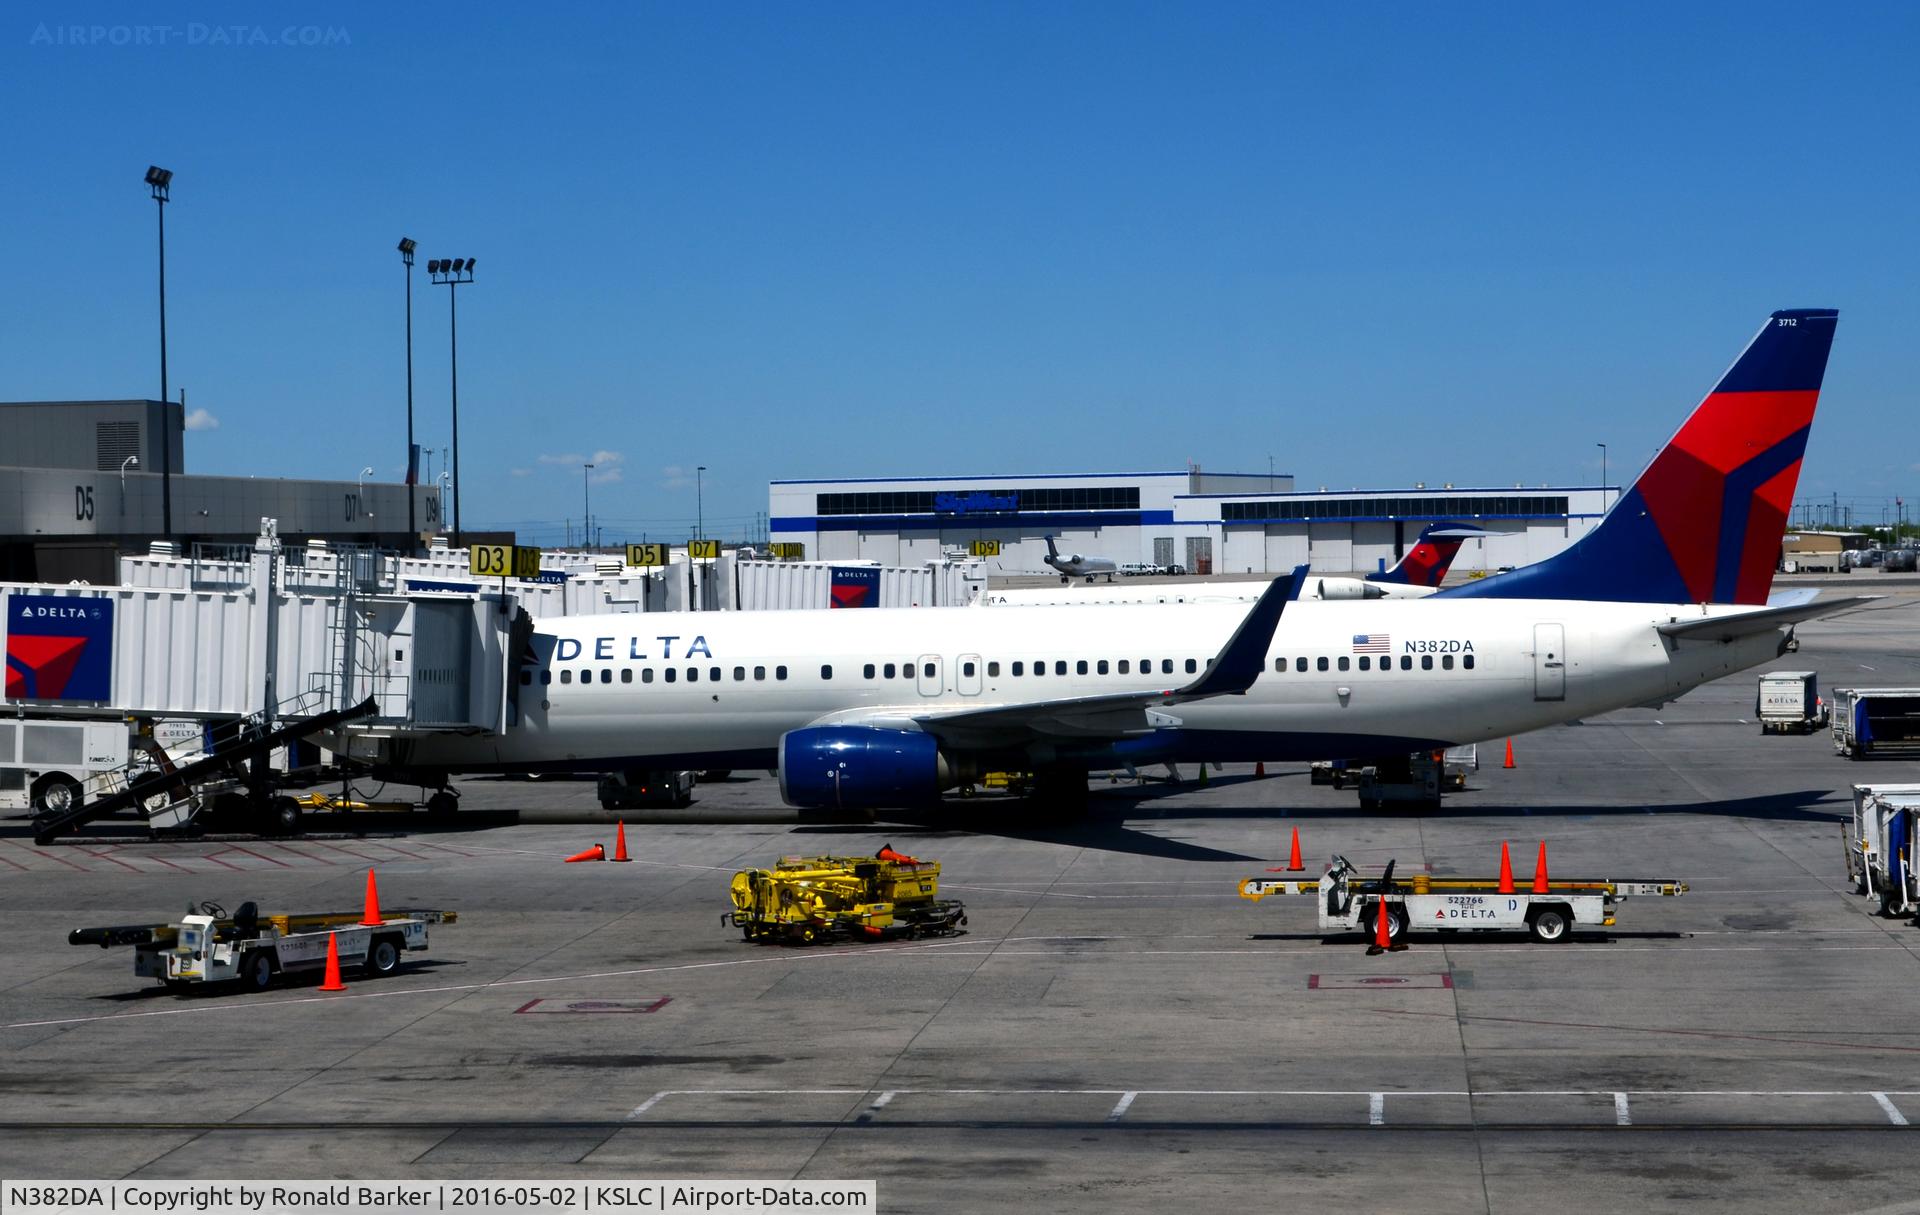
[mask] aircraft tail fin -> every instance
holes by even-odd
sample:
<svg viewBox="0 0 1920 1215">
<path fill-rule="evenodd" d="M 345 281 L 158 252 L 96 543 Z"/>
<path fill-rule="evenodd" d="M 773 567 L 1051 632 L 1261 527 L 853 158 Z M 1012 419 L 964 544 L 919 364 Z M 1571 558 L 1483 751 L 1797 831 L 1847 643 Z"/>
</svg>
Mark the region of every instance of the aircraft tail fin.
<svg viewBox="0 0 1920 1215">
<path fill-rule="evenodd" d="M 1058 559 L 1059 555 L 1055 541 L 1055 536 L 1048 535 L 1043 537 L 1047 547 L 1050 558 Z"/>
<path fill-rule="evenodd" d="M 1481 529 L 1450 523 L 1433 523 L 1424 528 L 1415 543 L 1394 567 L 1386 571 L 1368 576 L 1367 581 L 1434 587 L 1438 587 L 1446 575 L 1461 546 L 1466 539 L 1486 534 Z"/>
<path fill-rule="evenodd" d="M 1764 604 L 1767 599 L 1837 322 L 1835 309 L 1805 309 L 1774 312 L 1725 375 L 1595 528 L 1575 544 L 1542 562 L 1439 593 L 1455 597 L 1574 599 L 1623 602 Z"/>
</svg>

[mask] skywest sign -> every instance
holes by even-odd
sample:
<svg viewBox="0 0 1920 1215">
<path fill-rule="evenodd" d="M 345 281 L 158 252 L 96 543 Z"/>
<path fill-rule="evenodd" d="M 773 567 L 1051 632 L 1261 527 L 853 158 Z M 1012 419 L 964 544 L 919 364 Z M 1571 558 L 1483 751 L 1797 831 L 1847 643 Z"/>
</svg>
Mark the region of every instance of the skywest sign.
<svg viewBox="0 0 1920 1215">
<path fill-rule="evenodd" d="M 944 492 L 935 493 L 934 507 L 935 513 L 972 514 L 1012 512 L 1019 510 L 1019 497 L 1017 493 L 995 494 L 983 491 L 971 491 L 966 493 Z"/>
</svg>

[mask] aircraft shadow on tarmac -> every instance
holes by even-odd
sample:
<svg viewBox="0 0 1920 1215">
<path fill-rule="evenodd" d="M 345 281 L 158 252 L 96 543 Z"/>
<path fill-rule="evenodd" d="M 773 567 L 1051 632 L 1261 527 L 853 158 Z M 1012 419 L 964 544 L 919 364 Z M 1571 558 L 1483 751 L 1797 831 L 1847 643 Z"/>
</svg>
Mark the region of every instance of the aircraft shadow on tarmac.
<svg viewBox="0 0 1920 1215">
<path fill-rule="evenodd" d="M 1713 801 L 1612 804 L 1557 803 L 1533 806 L 1488 804 L 1457 800 L 1459 794 L 1449 794 L 1438 809 L 1418 809 L 1409 804 L 1389 803 L 1376 810 L 1362 810 L 1357 806 L 1239 806 L 1211 803 L 1197 806 L 1168 808 L 1152 804 L 1172 793 L 1192 791 L 1193 785 L 1166 787 L 1146 786 L 1115 790 L 1095 790 L 1095 803 L 1125 801 L 1140 805 L 1141 815 L 1153 818 L 1260 819 L 1348 819 L 1356 817 L 1437 818 L 1447 817 L 1490 818 L 1539 814 L 1562 817 L 1683 814 L 1826 823 L 1839 821 L 1849 815 L 1851 804 L 1846 795 L 1831 789 L 1809 789 Z"/>
</svg>

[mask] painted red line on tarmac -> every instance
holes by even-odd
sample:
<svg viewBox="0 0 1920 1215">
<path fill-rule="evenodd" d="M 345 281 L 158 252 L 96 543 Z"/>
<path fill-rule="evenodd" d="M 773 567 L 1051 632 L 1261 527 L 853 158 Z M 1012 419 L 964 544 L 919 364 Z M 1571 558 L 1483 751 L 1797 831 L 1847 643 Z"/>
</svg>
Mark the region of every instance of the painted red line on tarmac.
<svg viewBox="0 0 1920 1215">
<path fill-rule="evenodd" d="M 134 872 L 144 872 L 139 867 L 97 850 L 82 847 L 77 850 L 86 854 L 108 862 L 120 865 L 124 868 Z"/>
<path fill-rule="evenodd" d="M 424 861 L 432 859 L 417 853 L 409 852 L 389 842 L 383 842 L 381 846 L 404 857 L 411 859 Z"/>
<path fill-rule="evenodd" d="M 282 868 L 292 868 L 284 862 L 237 845 L 231 845 L 226 851 L 236 852 L 253 857 Z"/>
<path fill-rule="evenodd" d="M 141 854 L 146 858 L 181 872 L 193 872 L 187 866 L 177 864 L 157 854 Z"/>
<path fill-rule="evenodd" d="M 235 872 L 245 872 L 242 868 L 219 859 L 215 854 L 202 854 L 196 858 Z"/>
<path fill-rule="evenodd" d="M 291 843 L 278 845 L 282 853 L 316 866 L 328 866 L 336 863 L 322 858 L 304 853 L 295 848 Z"/>
<path fill-rule="evenodd" d="M 1910 1046 L 1892 1045 L 1884 1041 L 1852 1042 L 1758 1035 L 1718 1031 L 1655 1027 L 1641 1027 L 1522 1018 L 1466 1015 L 1456 1017 L 1455 1013 L 1430 1013 L 1388 1009 L 1372 1009 L 1376 1013 L 1399 1016 L 1442 1017 L 1467 1022 L 1498 1022 L 1556 1028 L 1572 1028 L 1748 1041 L 1784 1045 L 1813 1045 L 1857 1050 L 1920 1053 L 1920 1045 Z"/>
<path fill-rule="evenodd" d="M 418 846 L 443 850 L 470 859 L 478 854 L 430 841 L 418 841 Z"/>
<path fill-rule="evenodd" d="M 86 866 L 78 864 L 58 855 L 46 848 L 36 849 L 28 849 L 14 841 L 9 840 L 5 842 L 11 843 L 34 856 L 41 856 L 82 872 L 88 872 Z"/>
<path fill-rule="evenodd" d="M 0 856 L 0 863 L 4 863 L 9 865 L 24 872 L 31 872 L 30 868 L 9 859 L 4 856 Z"/>
<path fill-rule="evenodd" d="M 322 840 L 311 840 L 305 841 L 313 846 L 327 848 L 344 854 L 366 863 L 377 863 L 377 858 L 370 857 Z"/>
</svg>

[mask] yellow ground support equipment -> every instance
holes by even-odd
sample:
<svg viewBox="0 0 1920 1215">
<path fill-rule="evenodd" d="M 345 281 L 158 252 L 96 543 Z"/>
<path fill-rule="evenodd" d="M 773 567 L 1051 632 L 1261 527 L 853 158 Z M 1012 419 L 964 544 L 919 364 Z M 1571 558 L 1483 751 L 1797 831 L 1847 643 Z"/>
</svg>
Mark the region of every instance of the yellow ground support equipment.
<svg viewBox="0 0 1920 1215">
<path fill-rule="evenodd" d="M 968 922 L 961 902 L 937 898 L 940 864 L 901 855 L 886 845 L 874 857 L 784 857 L 771 869 L 748 869 L 734 875 L 729 889 L 734 908 L 721 921 L 740 928 L 746 940 L 809 944 L 841 938 L 868 940 L 958 935 Z"/>
</svg>

